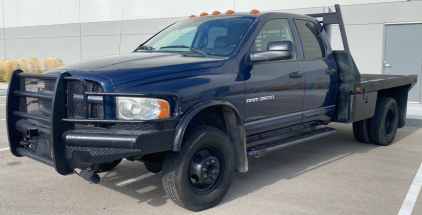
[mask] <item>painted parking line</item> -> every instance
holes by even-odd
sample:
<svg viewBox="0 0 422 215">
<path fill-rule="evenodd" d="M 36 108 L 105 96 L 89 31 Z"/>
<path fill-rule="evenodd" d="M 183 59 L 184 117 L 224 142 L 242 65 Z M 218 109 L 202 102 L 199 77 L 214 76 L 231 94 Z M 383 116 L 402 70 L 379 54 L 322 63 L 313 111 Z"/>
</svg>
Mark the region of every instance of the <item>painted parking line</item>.
<svg viewBox="0 0 422 215">
<path fill-rule="evenodd" d="M 0 121 L 5 121 L 7 119 L 0 119 Z"/>
<path fill-rule="evenodd" d="M 410 188 L 404 201 L 398 214 L 399 215 L 411 215 L 412 211 L 417 199 L 422 186 L 422 163 L 416 175 Z"/>
<path fill-rule="evenodd" d="M 0 149 L 0 151 L 10 150 L 8 149 L 10 148 L 4 148 Z"/>
<path fill-rule="evenodd" d="M 117 183 L 116 184 L 117 187 L 122 187 L 135 182 L 149 177 L 154 175 L 156 174 L 151 172 L 146 174 L 145 174 L 135 178 L 130 179 Z"/>
</svg>

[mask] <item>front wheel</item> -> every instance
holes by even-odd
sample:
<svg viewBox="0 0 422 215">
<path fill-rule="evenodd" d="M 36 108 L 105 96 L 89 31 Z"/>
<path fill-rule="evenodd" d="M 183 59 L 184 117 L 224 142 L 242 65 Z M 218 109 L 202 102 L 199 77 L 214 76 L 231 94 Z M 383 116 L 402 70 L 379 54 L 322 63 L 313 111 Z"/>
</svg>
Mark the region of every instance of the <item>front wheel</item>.
<svg viewBox="0 0 422 215">
<path fill-rule="evenodd" d="M 213 127 L 207 126 L 201 126 L 189 132 L 181 152 L 170 152 L 165 156 L 163 164 L 163 182 L 164 188 L 168 196 L 178 205 L 192 211 L 200 211 L 211 207 L 219 203 L 227 193 L 232 181 L 234 172 L 233 147 L 227 135 L 221 131 Z"/>
</svg>

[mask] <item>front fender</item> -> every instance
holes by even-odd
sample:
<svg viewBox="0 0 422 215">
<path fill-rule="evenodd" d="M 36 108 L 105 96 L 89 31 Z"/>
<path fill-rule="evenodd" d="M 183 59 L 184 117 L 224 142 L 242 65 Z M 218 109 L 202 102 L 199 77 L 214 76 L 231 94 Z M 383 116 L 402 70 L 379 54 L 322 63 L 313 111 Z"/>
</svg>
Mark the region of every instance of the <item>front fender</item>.
<svg viewBox="0 0 422 215">
<path fill-rule="evenodd" d="M 236 113 L 237 117 L 241 118 L 241 117 L 238 110 L 236 109 L 234 105 L 227 101 L 221 100 L 210 100 L 212 101 L 208 101 L 200 103 L 196 105 L 189 109 L 187 113 L 183 116 L 176 128 L 176 133 L 174 139 L 173 151 L 180 151 L 181 149 L 183 137 L 187 127 L 194 116 L 202 110 L 209 107 L 214 106 L 228 106 L 235 110 L 235 115 Z M 240 119 L 242 128 L 243 128 L 243 123 Z"/>
<path fill-rule="evenodd" d="M 173 151 L 181 151 L 182 145 L 183 137 L 186 131 L 187 127 L 193 118 L 201 111 L 209 107 L 216 106 L 223 106 L 224 121 L 225 121 L 227 135 L 231 141 L 233 145 L 235 164 L 235 168 L 237 172 L 248 172 L 248 163 L 246 151 L 246 137 L 243 122 L 238 110 L 236 109 L 234 105 L 227 101 L 221 100 L 212 100 L 210 101 L 202 102 L 192 107 L 183 117 L 177 126 L 175 135 L 174 140 Z"/>
</svg>

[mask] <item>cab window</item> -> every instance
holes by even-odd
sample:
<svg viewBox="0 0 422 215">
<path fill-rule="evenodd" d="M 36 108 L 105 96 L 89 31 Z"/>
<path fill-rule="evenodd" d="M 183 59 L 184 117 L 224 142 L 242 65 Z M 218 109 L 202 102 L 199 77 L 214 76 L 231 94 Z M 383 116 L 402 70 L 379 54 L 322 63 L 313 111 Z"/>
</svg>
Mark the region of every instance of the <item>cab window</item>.
<svg viewBox="0 0 422 215">
<path fill-rule="evenodd" d="M 317 31 L 315 24 L 314 22 L 303 20 L 294 20 L 295 24 L 296 24 L 303 49 L 304 54 L 304 58 L 308 60 L 311 60 L 325 57 L 325 49 L 321 38 L 313 33 L 312 30 Z"/>
<path fill-rule="evenodd" d="M 255 38 L 255 43 L 253 44 L 252 51 L 267 51 L 267 46 L 269 42 L 276 41 L 283 41 L 287 40 L 294 41 L 290 27 L 287 19 L 276 19 L 268 21 L 264 26 L 263 26 L 256 39 Z"/>
</svg>

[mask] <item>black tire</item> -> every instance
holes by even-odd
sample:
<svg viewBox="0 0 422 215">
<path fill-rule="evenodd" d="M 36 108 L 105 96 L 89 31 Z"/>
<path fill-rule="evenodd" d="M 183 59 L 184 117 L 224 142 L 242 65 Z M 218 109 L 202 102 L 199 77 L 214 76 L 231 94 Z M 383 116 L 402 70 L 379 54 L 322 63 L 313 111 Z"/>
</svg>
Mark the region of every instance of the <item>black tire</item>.
<svg viewBox="0 0 422 215">
<path fill-rule="evenodd" d="M 372 143 L 372 141 L 370 137 L 370 119 L 364 119 L 366 120 L 356 121 L 358 122 L 353 122 L 353 133 L 355 138 L 358 142 L 365 143 Z"/>
<path fill-rule="evenodd" d="M 116 160 L 104 163 L 98 164 L 96 168 L 95 167 L 95 172 L 97 173 L 110 171 L 111 170 L 115 168 L 122 160 L 123 159 L 118 159 L 120 160 Z"/>
<path fill-rule="evenodd" d="M 216 128 L 208 126 L 201 126 L 192 130 L 185 139 L 183 147 L 180 152 L 170 152 L 165 156 L 163 166 L 163 176 L 162 180 L 165 191 L 172 201 L 178 205 L 192 211 L 200 211 L 212 207 L 220 202 L 229 190 L 233 178 L 234 170 L 234 156 L 232 144 L 226 134 Z"/>
<path fill-rule="evenodd" d="M 382 97 L 377 99 L 375 114 L 370 121 L 370 134 L 372 141 L 374 144 L 386 146 L 391 144 L 395 137 L 397 131 L 398 125 L 398 109 L 396 101 L 392 98 L 388 97 Z"/>
<path fill-rule="evenodd" d="M 153 164 L 145 163 L 144 161 L 144 165 L 147 170 L 153 173 L 158 173 L 162 171 L 162 165 Z"/>
</svg>

